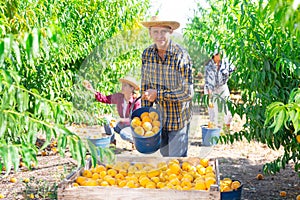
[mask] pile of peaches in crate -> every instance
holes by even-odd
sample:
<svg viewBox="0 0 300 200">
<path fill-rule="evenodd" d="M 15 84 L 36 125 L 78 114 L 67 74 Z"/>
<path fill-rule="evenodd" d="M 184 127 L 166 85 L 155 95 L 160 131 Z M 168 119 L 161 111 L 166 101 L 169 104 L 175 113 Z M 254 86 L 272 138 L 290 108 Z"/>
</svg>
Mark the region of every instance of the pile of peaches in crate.
<svg viewBox="0 0 300 200">
<path fill-rule="evenodd" d="M 82 186 L 108 186 L 126 188 L 142 188 L 165 189 L 188 190 L 208 190 L 212 184 L 217 184 L 215 170 L 212 164 L 210 164 L 208 159 L 200 159 L 195 163 L 191 164 L 190 162 L 186 161 L 180 163 L 178 159 L 174 158 L 167 161 L 161 161 L 155 164 L 147 162 L 139 162 L 119 161 L 109 165 L 103 165 L 99 164 L 89 169 L 85 169 L 80 176 L 77 177 L 72 185 L 75 187 Z"/>
</svg>

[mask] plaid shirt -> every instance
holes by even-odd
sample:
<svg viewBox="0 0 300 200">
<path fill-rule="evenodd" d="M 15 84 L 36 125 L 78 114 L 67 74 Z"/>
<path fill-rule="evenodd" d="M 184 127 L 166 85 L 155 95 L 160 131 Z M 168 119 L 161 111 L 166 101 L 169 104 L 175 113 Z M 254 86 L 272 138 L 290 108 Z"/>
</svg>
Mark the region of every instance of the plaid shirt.
<svg viewBox="0 0 300 200">
<path fill-rule="evenodd" d="M 156 45 L 154 44 L 145 49 L 142 55 L 142 65 L 141 92 L 143 93 L 148 89 L 157 89 L 157 97 L 156 101 L 158 108 L 162 113 L 163 117 L 163 129 L 169 131 L 175 131 L 181 129 L 190 121 L 192 114 L 192 100 L 193 94 L 192 71 L 192 65 L 190 57 L 186 50 L 171 41 L 165 55 L 164 60 L 159 57 Z M 151 102 L 144 100 L 141 101 L 142 106 L 151 106 Z"/>
</svg>

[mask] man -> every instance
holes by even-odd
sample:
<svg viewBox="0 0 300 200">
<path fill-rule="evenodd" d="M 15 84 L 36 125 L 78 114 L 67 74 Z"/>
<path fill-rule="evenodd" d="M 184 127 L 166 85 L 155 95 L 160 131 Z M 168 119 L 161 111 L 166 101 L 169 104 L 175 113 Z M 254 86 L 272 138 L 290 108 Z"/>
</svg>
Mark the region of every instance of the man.
<svg viewBox="0 0 300 200">
<path fill-rule="evenodd" d="M 142 58 L 141 80 L 142 106 L 150 106 L 154 101 L 159 109 L 162 113 L 163 119 L 163 128 L 161 138 L 161 142 L 160 151 L 163 156 L 176 157 L 183 157 L 187 156 L 188 144 L 188 137 L 190 129 L 190 122 L 192 115 L 192 100 L 193 94 L 192 71 L 192 64 L 188 52 L 178 45 L 171 41 L 170 37 L 174 30 L 181 25 L 175 21 L 160 21 L 156 16 L 147 22 L 141 22 L 143 26 L 149 29 L 149 34 L 154 43 L 143 51 Z"/>
<path fill-rule="evenodd" d="M 233 64 L 229 63 L 229 61 L 222 53 L 222 52 L 217 49 L 213 53 L 212 58 L 208 62 L 205 67 L 205 79 L 204 94 L 208 94 L 210 97 L 212 102 L 208 109 L 211 123 L 212 121 L 214 125 L 221 127 L 223 126 L 223 121 L 226 126 L 228 130 L 229 130 L 232 119 L 232 115 L 227 106 L 226 101 L 230 99 L 230 92 L 227 83 L 230 76 L 233 72 L 235 68 Z M 224 120 L 219 120 L 219 114 L 220 112 L 224 113 Z M 220 110 L 218 103 L 222 105 Z"/>
</svg>

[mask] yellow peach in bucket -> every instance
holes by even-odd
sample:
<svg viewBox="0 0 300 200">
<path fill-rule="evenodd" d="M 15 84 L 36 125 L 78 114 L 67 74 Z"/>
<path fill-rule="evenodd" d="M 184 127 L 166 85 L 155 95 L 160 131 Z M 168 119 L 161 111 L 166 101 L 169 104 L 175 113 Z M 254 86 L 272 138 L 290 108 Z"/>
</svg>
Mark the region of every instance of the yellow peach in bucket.
<svg viewBox="0 0 300 200">
<path fill-rule="evenodd" d="M 147 137 L 151 136 L 155 134 L 154 132 L 150 130 L 151 131 L 147 131 L 144 136 Z"/>
<path fill-rule="evenodd" d="M 134 128 L 139 127 L 137 126 L 141 126 L 142 122 L 139 117 L 134 117 L 131 122 L 131 126 Z"/>
<path fill-rule="evenodd" d="M 158 120 L 154 121 L 153 120 L 152 125 L 155 126 L 160 127 L 161 123 L 160 125 L 160 121 L 156 121 Z"/>
<path fill-rule="evenodd" d="M 134 132 L 138 134 L 139 135 L 143 136 L 145 132 L 143 128 L 141 126 L 137 126 L 139 127 L 134 128 Z"/>
<path fill-rule="evenodd" d="M 142 119 L 142 123 L 147 122 L 151 122 L 152 124 L 152 119 L 148 116 L 144 116 Z"/>
<path fill-rule="evenodd" d="M 155 134 L 159 132 L 160 128 L 157 126 L 153 126 L 152 131 L 152 132 L 156 133 Z"/>
<path fill-rule="evenodd" d="M 152 130 L 152 126 L 151 122 L 144 122 L 142 125 L 143 129 L 146 131 L 151 131 Z"/>
<path fill-rule="evenodd" d="M 154 121 L 159 120 L 159 116 L 158 113 L 157 113 L 153 111 L 149 113 L 149 117 Z"/>
<path fill-rule="evenodd" d="M 142 120 L 145 116 L 149 116 L 149 112 L 143 112 L 140 117 Z"/>
</svg>

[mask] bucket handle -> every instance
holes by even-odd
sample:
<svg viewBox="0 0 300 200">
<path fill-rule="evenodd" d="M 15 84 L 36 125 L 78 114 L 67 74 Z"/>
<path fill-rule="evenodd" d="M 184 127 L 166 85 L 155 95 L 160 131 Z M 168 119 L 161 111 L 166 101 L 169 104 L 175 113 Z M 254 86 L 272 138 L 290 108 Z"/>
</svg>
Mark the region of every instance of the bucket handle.
<svg viewBox="0 0 300 200">
<path fill-rule="evenodd" d="M 129 119 L 131 119 L 132 111 L 133 113 L 133 108 L 136 102 L 140 99 L 141 99 L 141 96 L 139 96 L 139 97 L 135 99 L 130 108 L 130 112 Z"/>
<path fill-rule="evenodd" d="M 133 108 L 137 100 L 138 102 L 139 98 L 140 100 L 142 96 L 139 96 L 134 102 L 131 106 L 130 109 L 130 114 L 129 119 L 131 119 L 133 111 Z M 160 121 L 163 122 L 162 110 L 161 109 L 159 105 L 158 108 L 157 108 L 160 114 Z M 158 104 L 157 100 L 153 101 L 155 102 L 151 102 L 150 107 L 153 107 L 154 103 L 157 104 Z"/>
<path fill-rule="evenodd" d="M 133 108 L 135 104 L 140 99 L 141 99 L 142 96 L 139 96 L 137 99 L 134 100 L 133 104 L 131 105 L 131 107 L 130 107 L 130 116 L 129 117 L 131 119 L 131 116 L 133 111 Z M 152 107 L 154 103 L 154 102 L 151 102 L 151 104 L 150 107 Z M 156 102 L 156 101 L 155 101 Z"/>
</svg>

